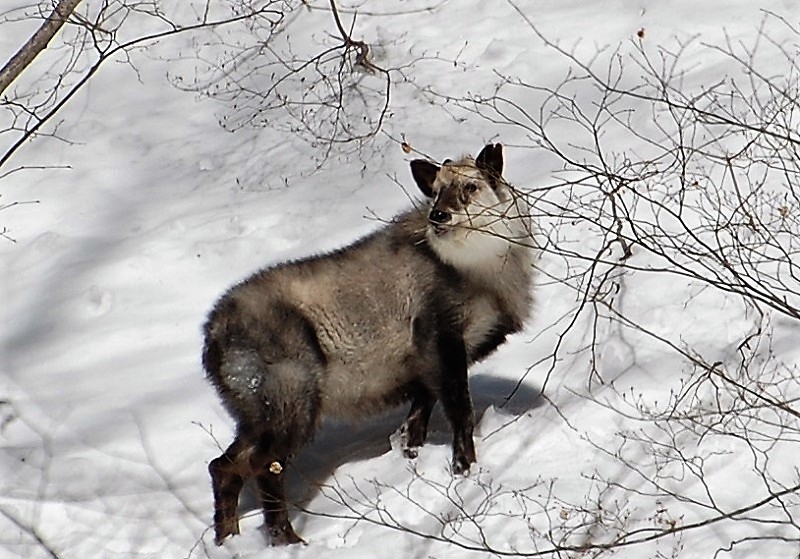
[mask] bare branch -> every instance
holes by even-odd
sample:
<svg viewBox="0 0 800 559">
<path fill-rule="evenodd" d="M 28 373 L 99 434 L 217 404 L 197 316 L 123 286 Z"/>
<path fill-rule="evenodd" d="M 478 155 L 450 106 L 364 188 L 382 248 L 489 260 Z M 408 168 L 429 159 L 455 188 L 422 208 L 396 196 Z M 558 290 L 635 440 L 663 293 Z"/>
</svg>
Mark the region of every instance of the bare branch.
<svg viewBox="0 0 800 559">
<path fill-rule="evenodd" d="M 0 96 L 10 84 L 19 77 L 22 73 L 45 48 L 66 22 L 81 0 L 60 0 L 42 25 L 20 49 L 6 64 L 0 71 Z"/>
</svg>

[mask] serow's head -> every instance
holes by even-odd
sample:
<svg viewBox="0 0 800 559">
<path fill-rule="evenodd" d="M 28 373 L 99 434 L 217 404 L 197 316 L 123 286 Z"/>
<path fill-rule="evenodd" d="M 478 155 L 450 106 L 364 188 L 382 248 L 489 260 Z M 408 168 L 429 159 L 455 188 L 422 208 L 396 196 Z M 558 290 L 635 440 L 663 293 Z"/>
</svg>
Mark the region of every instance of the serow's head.
<svg viewBox="0 0 800 559">
<path fill-rule="evenodd" d="M 432 247 L 446 260 L 455 263 L 465 258 L 469 260 L 486 258 L 501 254 L 508 248 L 509 220 L 513 214 L 517 215 L 513 193 L 502 177 L 503 165 L 503 150 L 501 144 L 489 144 L 484 147 L 476 158 L 466 157 L 456 161 L 446 160 L 440 165 L 420 159 L 411 162 L 412 174 L 419 188 L 431 201 L 428 216 L 427 238 Z"/>
</svg>

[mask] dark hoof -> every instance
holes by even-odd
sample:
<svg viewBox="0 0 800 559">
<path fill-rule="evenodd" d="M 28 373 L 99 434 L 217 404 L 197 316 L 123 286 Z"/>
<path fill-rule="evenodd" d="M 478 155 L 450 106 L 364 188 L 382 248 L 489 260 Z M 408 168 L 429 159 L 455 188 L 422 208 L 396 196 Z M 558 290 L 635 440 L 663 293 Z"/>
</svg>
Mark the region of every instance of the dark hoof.
<svg viewBox="0 0 800 559">
<path fill-rule="evenodd" d="M 397 433 L 398 433 L 403 453 L 406 457 L 412 459 L 417 457 L 419 448 L 424 444 L 425 434 L 420 428 L 412 426 L 407 421 L 402 424 Z"/>
<path fill-rule="evenodd" d="M 240 533 L 238 523 L 238 519 L 235 518 L 215 523 L 215 537 L 214 541 L 217 546 L 221 546 L 228 536 L 237 535 Z"/>
<path fill-rule="evenodd" d="M 270 527 L 267 529 L 270 539 L 270 545 L 275 546 L 283 546 L 300 543 L 305 544 L 306 542 L 296 534 L 291 525 L 287 523 L 288 524 L 278 527 Z"/>
<path fill-rule="evenodd" d="M 462 458 L 454 458 L 452 465 L 452 470 L 454 474 L 459 475 L 463 475 L 465 476 L 469 474 L 470 468 L 472 463 Z"/>
<path fill-rule="evenodd" d="M 411 459 L 415 459 L 417 458 L 419 453 L 419 449 L 415 447 L 404 447 L 403 449 L 403 453 L 406 458 Z"/>
<path fill-rule="evenodd" d="M 468 475 L 471 465 L 476 462 L 475 449 L 470 447 L 469 449 L 464 449 L 460 452 L 454 452 L 452 464 L 452 470 L 455 475 Z"/>
</svg>

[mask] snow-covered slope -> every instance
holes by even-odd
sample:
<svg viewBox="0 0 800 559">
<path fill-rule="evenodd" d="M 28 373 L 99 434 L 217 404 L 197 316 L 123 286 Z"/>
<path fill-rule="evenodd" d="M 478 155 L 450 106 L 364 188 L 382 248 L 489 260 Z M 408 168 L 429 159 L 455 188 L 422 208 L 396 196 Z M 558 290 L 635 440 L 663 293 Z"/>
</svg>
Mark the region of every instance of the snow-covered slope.
<svg viewBox="0 0 800 559">
<path fill-rule="evenodd" d="M 478 465 L 467 479 L 453 478 L 449 470 L 449 429 L 440 414 L 434 417 L 431 438 L 413 464 L 391 447 L 390 435 L 403 417 L 404 409 L 356 426 L 328 425 L 297 459 L 289 490 L 298 507 L 292 522 L 309 544 L 286 549 L 266 549 L 259 510 L 252 496 L 244 504 L 242 534 L 216 549 L 210 529 L 212 506 L 206 463 L 230 442 L 232 423 L 202 375 L 200 325 L 221 291 L 263 265 L 341 247 L 412 203 L 395 179 L 413 193 L 407 156 L 396 141 L 402 137 L 416 149 L 440 159 L 476 152 L 489 140 L 506 144 L 506 178 L 528 191 L 553 183 L 554 163 L 548 154 L 530 149 L 525 130 L 493 124 L 419 88 L 427 87 L 457 97 L 491 94 L 500 73 L 552 88 L 566 75 L 568 61 L 547 48 L 516 10 L 524 12 L 545 37 L 580 54 L 608 45 L 628 49 L 640 29 L 653 44 L 700 35 L 705 43 L 753 38 L 762 15 L 756 2 L 545 1 L 512 3 L 450 0 L 396 4 L 403 15 L 378 16 L 379 3 L 363 3 L 353 34 L 379 46 L 380 62 L 390 68 L 415 59 L 411 84 L 398 83 L 384 128 L 362 159 L 354 155 L 333 157 L 318 169 L 311 146 L 272 128 L 227 132 L 217 125 L 225 105 L 176 89 L 167 78 L 175 44 L 161 43 L 135 59 L 138 76 L 127 65 L 109 64 L 62 113 L 60 133 L 71 142 L 34 141 L 19 154 L 14 164 L 70 167 L 18 172 L 0 179 L 3 202 L 39 200 L 0 211 L 0 223 L 16 242 L 0 239 L 3 276 L 0 325 L 0 557 L 160 557 L 300 557 L 333 558 L 490 556 L 486 549 L 535 555 L 547 538 L 568 542 L 591 502 L 602 502 L 610 515 L 585 532 L 602 540 L 623 517 L 629 530 L 695 522 L 695 508 L 665 507 L 629 491 L 629 502 L 604 501 L 611 490 L 597 478 L 637 489 L 636 470 L 620 470 L 620 433 L 637 431 L 615 405 L 601 406 L 629 390 L 643 401 L 665 401 L 685 370 L 678 356 L 645 334 L 612 340 L 596 358 L 605 381 L 617 383 L 611 392 L 589 388 L 587 355 L 578 351 L 601 325 L 583 324 L 564 343 L 558 362 L 549 361 L 565 319 L 578 303 L 573 292 L 547 277 L 563 273 L 562 260 L 543 257 L 536 318 L 493 356 L 474 368 L 471 385 L 476 408 Z M 648 316 L 658 334 L 723 353 L 748 327 L 748 317 L 736 301 L 656 276 L 626 287 L 626 305 L 632 316 Z M 683 550 L 680 557 L 710 557 L 731 535 L 721 528 L 712 538 L 674 537 L 621 550 L 623 557 L 655 557 Z M 746 494 L 739 475 L 753 460 L 731 441 L 708 483 Z M 686 83 L 702 81 L 707 72 L 725 73 L 725 66 L 706 67 L 700 47 L 687 53 Z M 310 9 L 295 24 L 311 37 L 331 30 L 330 13 Z M 798 350 L 778 335 L 775 348 L 789 359 Z M 779 6 L 789 18 L 800 15 L 792 1 Z M 1 59 L 16 45 L 4 39 Z"/>
</svg>

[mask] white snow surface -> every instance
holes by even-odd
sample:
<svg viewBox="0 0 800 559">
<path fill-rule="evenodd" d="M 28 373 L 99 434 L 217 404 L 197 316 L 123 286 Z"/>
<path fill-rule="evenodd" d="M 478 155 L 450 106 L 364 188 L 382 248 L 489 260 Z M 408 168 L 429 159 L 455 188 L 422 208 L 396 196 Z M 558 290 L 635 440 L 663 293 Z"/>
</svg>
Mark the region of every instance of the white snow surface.
<svg viewBox="0 0 800 559">
<path fill-rule="evenodd" d="M 449 469 L 450 430 L 438 409 L 430 437 L 415 461 L 406 460 L 390 441 L 406 409 L 354 425 L 326 424 L 293 464 L 289 484 L 293 523 L 307 545 L 270 549 L 253 495 L 243 496 L 241 534 L 216 547 L 211 529 L 212 501 L 207 465 L 231 441 L 233 424 L 205 379 L 200 362 L 201 326 L 215 299 L 231 285 L 266 265 L 331 250 L 355 240 L 418 199 L 399 138 L 440 159 L 475 153 L 487 142 L 504 142 L 507 180 L 525 190 L 547 185 L 556 171 L 549 156 L 524 148 L 525 133 L 429 102 L 411 88 L 396 88 L 384 129 L 365 156 L 334 156 L 318 169 L 311 158 L 314 148 L 272 127 L 228 132 L 217 124 L 225 105 L 175 88 L 167 78 L 175 45 L 164 41 L 134 58 L 138 75 L 128 65 L 111 63 L 61 112 L 59 133 L 70 141 L 36 139 L 16 156 L 15 166 L 49 165 L 3 177 L 0 203 L 38 201 L 3 210 L 0 218 L 14 242 L 0 239 L 3 272 L 0 336 L 0 557 L 5 557 L 252 558 L 491 557 L 438 539 L 454 535 L 469 548 L 485 544 L 508 553 L 535 553 L 533 539 L 550 528 L 565 530 L 586 499 L 599 498 L 593 475 L 612 478 L 620 432 L 636 429 L 595 391 L 588 398 L 586 353 L 570 361 L 567 347 L 541 395 L 559 320 L 577 304 L 573 292 L 546 280 L 536 289 L 536 317 L 492 356 L 472 368 L 471 387 L 476 410 L 478 463 L 467 478 L 454 478 Z M 415 67 L 415 79 L 458 94 L 491 92 L 498 73 L 554 86 L 565 74 L 568 62 L 545 47 L 509 2 L 454 1 L 391 3 L 404 16 L 380 16 L 390 3 L 362 5 L 353 34 L 381 45 L 380 54 L 393 62 L 424 52 L 461 65 L 433 61 Z M 642 28 L 653 45 L 700 35 L 705 43 L 754 37 L 765 6 L 798 19 L 795 2 L 617 0 L 605 2 L 549 1 L 516 3 L 548 39 L 586 53 L 606 45 L 625 50 Z M 645 316 L 661 335 L 703 344 L 723 356 L 748 323 L 736 300 L 698 290 L 686 306 L 692 286 L 656 276 L 629 286 L 627 306 Z M 665 400 L 682 373 L 682 362 L 661 345 L 644 336 L 607 344 L 597 366 L 616 388 L 607 398 L 630 391 L 649 401 Z M 748 490 L 746 471 L 754 461 L 731 440 L 720 451 L 708 483 L 734 498 Z M 632 512 L 631 527 L 651 527 L 667 517 L 688 523 L 699 520 L 673 503 L 667 512 L 645 498 L 615 505 Z M 732 537 L 728 526 L 703 537 L 682 536 L 680 557 L 708 557 Z M 689 53 L 685 82 L 702 81 L 709 71 L 725 72 L 724 61 L 707 62 L 700 48 Z M 675 538 L 620 550 L 622 557 L 671 556 Z M 330 31 L 329 11 L 304 12 L 301 29 L 309 37 Z M 31 30 L 21 25 L 2 38 L 0 56 L 4 60 Z M 775 342 L 784 355 L 800 357 L 796 345 L 779 336 Z M 557 275 L 559 263 L 544 256 L 539 266 Z M 400 524 L 408 530 L 386 528 L 377 520 Z M 619 483 L 636 486 L 630 475 Z"/>
</svg>

